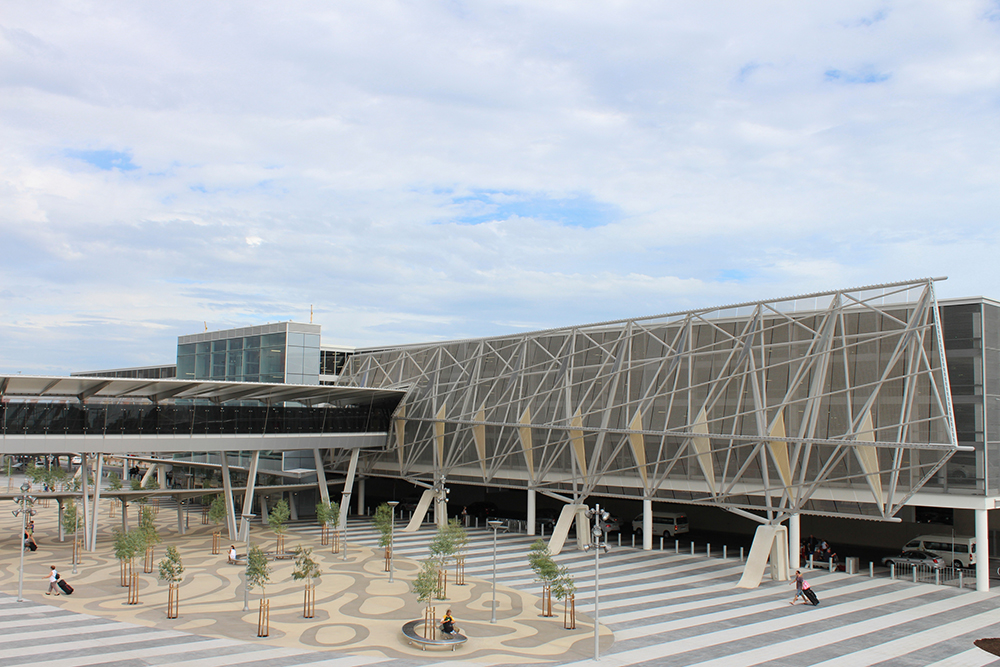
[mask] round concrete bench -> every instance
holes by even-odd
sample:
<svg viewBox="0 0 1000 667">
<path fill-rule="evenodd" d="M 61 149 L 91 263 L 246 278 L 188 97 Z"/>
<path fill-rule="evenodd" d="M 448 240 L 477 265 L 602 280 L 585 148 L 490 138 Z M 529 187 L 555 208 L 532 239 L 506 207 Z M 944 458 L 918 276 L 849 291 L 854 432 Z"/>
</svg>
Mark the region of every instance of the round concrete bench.
<svg viewBox="0 0 1000 667">
<path fill-rule="evenodd" d="M 420 645 L 424 651 L 428 646 L 435 647 L 450 647 L 452 651 L 456 650 L 459 646 L 467 642 L 468 638 L 457 631 L 448 635 L 438 632 L 441 638 L 437 639 L 426 639 L 418 632 L 418 628 L 422 628 L 424 621 L 420 619 L 408 622 L 402 628 L 403 635 L 406 637 L 410 644 Z"/>
</svg>

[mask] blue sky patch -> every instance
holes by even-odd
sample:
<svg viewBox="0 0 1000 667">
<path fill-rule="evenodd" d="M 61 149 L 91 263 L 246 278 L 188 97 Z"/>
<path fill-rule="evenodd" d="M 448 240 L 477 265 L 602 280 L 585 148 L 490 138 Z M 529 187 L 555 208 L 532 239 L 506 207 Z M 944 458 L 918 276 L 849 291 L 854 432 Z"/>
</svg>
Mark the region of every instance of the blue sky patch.
<svg viewBox="0 0 1000 667">
<path fill-rule="evenodd" d="M 825 72 L 825 79 L 828 81 L 855 84 L 867 84 L 880 83 L 887 80 L 892 76 L 888 73 L 878 72 L 870 69 L 864 69 L 853 72 L 849 72 L 837 69 L 830 69 Z"/>
<path fill-rule="evenodd" d="M 471 195 L 453 198 L 453 202 L 464 214 L 458 216 L 457 221 L 462 224 L 476 225 L 497 220 L 504 220 L 514 216 L 554 221 L 566 226 L 590 228 L 606 225 L 619 218 L 620 212 L 617 206 L 597 201 L 587 195 L 564 198 L 548 198 L 527 193 L 495 191 L 478 191 Z"/>
<path fill-rule="evenodd" d="M 98 168 L 104 170 L 109 170 L 118 169 L 122 171 L 126 171 L 138 169 L 138 167 L 132 163 L 130 154 L 124 152 L 109 150 L 68 150 L 64 153 L 69 157 L 81 160 Z"/>
</svg>

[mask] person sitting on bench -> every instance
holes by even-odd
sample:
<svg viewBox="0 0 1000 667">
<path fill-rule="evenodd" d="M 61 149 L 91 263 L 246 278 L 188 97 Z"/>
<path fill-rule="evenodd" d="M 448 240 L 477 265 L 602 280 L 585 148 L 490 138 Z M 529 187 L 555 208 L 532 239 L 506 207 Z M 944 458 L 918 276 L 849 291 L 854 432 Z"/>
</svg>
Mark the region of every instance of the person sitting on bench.
<svg viewBox="0 0 1000 667">
<path fill-rule="evenodd" d="M 228 556 L 228 562 L 231 564 L 237 564 L 237 552 L 235 546 L 231 545 Z"/>
<path fill-rule="evenodd" d="M 442 620 L 441 627 L 442 632 L 448 635 L 453 634 L 456 630 L 454 624 L 454 620 L 452 613 L 450 609 L 448 609 L 445 614 Z"/>
</svg>

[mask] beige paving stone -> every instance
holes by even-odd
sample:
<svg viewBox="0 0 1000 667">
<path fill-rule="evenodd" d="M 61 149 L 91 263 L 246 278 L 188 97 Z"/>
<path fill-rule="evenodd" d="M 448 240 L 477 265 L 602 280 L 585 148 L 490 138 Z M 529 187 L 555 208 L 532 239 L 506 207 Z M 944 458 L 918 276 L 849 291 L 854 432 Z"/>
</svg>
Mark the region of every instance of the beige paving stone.
<svg viewBox="0 0 1000 667">
<path fill-rule="evenodd" d="M 277 647 L 308 648 L 382 657 L 430 657 L 478 662 L 533 663 L 582 659 L 591 653 L 593 628 L 588 617 L 579 614 L 576 631 L 563 630 L 561 618 L 540 619 L 538 597 L 499 585 L 497 589 L 497 624 L 490 624 L 491 582 L 467 576 L 465 587 L 448 583 L 448 600 L 434 602 L 437 617 L 450 607 L 470 642 L 456 653 L 423 651 L 406 643 L 400 628 L 407 621 L 423 617 L 423 608 L 409 591 L 409 583 L 419 570 L 419 563 L 396 557 L 393 583 L 389 584 L 382 550 L 349 543 L 347 560 L 319 544 L 319 537 L 291 532 L 286 538 L 286 549 L 309 546 L 324 573 L 316 589 L 315 619 L 303 619 L 303 583 L 292 579 L 293 560 L 272 561 L 271 583 L 265 588 L 270 604 L 270 637 L 256 638 L 260 590 L 250 593 L 250 612 L 243 612 L 243 567 L 226 563 L 227 540 L 218 556 L 211 553 L 213 527 L 200 524 L 200 515 L 191 513 L 188 534 L 179 536 L 173 509 L 160 512 L 155 520 L 163 542 L 155 548 L 155 562 L 163 557 L 167 544 L 178 548 L 186 571 L 180 590 L 180 618 L 166 619 L 167 586 L 157 580 L 155 563 L 153 573 L 144 573 L 139 560 L 139 605 L 126 605 L 127 589 L 120 586 L 119 564 L 112 555 L 112 529 L 121 525 L 120 519 L 109 519 L 110 500 L 102 500 L 102 520 L 96 553 L 84 552 L 78 574 L 72 575 L 71 540 L 57 541 L 55 502 L 39 508 L 35 521 L 39 551 L 25 555 L 25 597 L 71 610 L 162 629 L 171 629 L 204 636 L 258 642 Z M 0 588 L 16 595 L 19 523 L 9 513 L 0 517 Z M 77 589 L 73 596 L 44 596 L 50 563 Z M 267 548 L 274 548 L 275 534 L 254 524 L 251 539 Z M 602 645 L 611 646 L 611 632 L 602 628 Z M 135 507 L 129 507 L 130 522 L 134 528 Z M 236 546 L 242 554 L 246 544 Z"/>
</svg>

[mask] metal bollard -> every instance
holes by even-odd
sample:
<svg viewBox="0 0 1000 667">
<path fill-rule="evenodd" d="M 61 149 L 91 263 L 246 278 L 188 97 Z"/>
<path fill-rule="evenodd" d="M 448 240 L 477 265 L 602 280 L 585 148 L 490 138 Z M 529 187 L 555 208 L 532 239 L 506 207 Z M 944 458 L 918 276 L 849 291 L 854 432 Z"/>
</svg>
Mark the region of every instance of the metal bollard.
<svg viewBox="0 0 1000 667">
<path fill-rule="evenodd" d="M 895 580 L 895 563 L 890 563 L 890 578 L 891 580 Z"/>
<path fill-rule="evenodd" d="M 831 557 L 828 564 L 830 572 L 834 572 L 836 568 L 834 562 Z"/>
<path fill-rule="evenodd" d="M 809 567 L 810 569 L 814 569 L 814 555 L 810 553 L 809 562 Z"/>
<path fill-rule="evenodd" d="M 635 548 L 635 534 L 633 533 L 631 537 L 632 539 L 632 548 Z"/>
<path fill-rule="evenodd" d="M 914 566 L 912 570 L 912 579 L 913 583 L 917 583 L 917 566 Z"/>
<path fill-rule="evenodd" d="M 722 558 L 725 560 L 727 557 L 727 547 L 725 544 L 723 547 L 722 554 Z"/>
<path fill-rule="evenodd" d="M 545 526 L 543 523 L 540 527 L 541 537 L 544 537 L 545 535 Z"/>
<path fill-rule="evenodd" d="M 959 588 L 962 589 L 964 588 L 964 574 L 963 570 L 959 570 Z"/>
<path fill-rule="evenodd" d="M 695 545 L 693 541 L 693 539 L 690 544 L 690 555 L 694 556 L 695 554 Z"/>
<path fill-rule="evenodd" d="M 479 526 L 479 518 L 477 515 L 475 522 L 475 526 L 478 530 Z"/>
<path fill-rule="evenodd" d="M 869 566 L 869 574 L 870 578 L 874 578 L 874 563 L 870 561 Z"/>
<path fill-rule="evenodd" d="M 940 585 L 940 569 L 936 569 L 935 572 L 935 585 Z"/>
<path fill-rule="evenodd" d="M 706 547 L 706 557 L 709 558 L 711 557 L 711 544 L 707 542 Z"/>
<path fill-rule="evenodd" d="M 740 549 L 740 563 L 743 563 L 744 561 L 744 547 L 741 546 Z"/>
<path fill-rule="evenodd" d="M 618 536 L 618 547 L 621 547 L 621 534 L 619 531 Z"/>
<path fill-rule="evenodd" d="M 663 551 L 664 547 L 664 539 L 662 535 L 660 538 L 660 550 Z"/>
<path fill-rule="evenodd" d="M 675 554 L 679 554 L 679 540 L 675 540 Z"/>
</svg>

